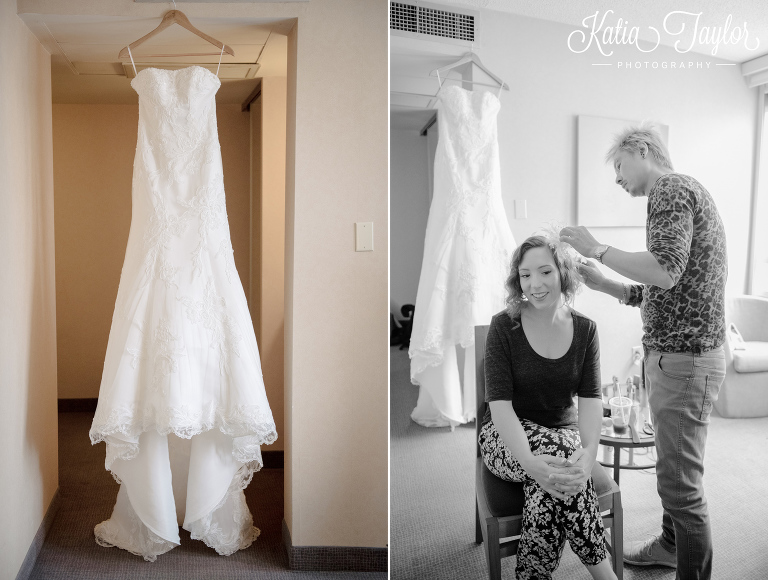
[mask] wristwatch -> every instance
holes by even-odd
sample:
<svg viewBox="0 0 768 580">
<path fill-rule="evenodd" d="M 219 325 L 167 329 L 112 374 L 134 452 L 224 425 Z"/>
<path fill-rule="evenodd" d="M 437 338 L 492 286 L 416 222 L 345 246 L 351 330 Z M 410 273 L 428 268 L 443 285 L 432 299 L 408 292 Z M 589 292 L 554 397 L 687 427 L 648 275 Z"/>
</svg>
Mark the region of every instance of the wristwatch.
<svg viewBox="0 0 768 580">
<path fill-rule="evenodd" d="M 593 257 L 602 264 L 604 255 L 611 246 L 605 245 L 600 245 L 594 250 Z"/>
</svg>

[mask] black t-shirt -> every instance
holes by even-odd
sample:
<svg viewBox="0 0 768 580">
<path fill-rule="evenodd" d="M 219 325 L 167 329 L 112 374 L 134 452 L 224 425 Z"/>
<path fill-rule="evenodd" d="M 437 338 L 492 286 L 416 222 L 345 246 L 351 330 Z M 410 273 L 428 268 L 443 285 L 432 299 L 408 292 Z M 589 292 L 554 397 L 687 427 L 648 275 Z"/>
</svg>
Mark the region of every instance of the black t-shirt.
<svg viewBox="0 0 768 580">
<path fill-rule="evenodd" d="M 574 327 L 573 340 L 566 354 L 556 359 L 545 358 L 534 351 L 526 338 L 519 316 L 513 321 L 505 311 L 497 314 L 492 319 L 486 343 L 485 360 L 485 400 L 489 402 L 499 400 L 511 401 L 517 416 L 543 426 L 552 428 L 561 427 L 578 428 L 577 409 L 573 401 L 574 396 L 589 398 L 601 398 L 599 356 L 599 341 L 595 322 L 576 311 L 571 310 Z M 483 418 L 484 424 L 491 420 L 490 407 Z"/>
</svg>

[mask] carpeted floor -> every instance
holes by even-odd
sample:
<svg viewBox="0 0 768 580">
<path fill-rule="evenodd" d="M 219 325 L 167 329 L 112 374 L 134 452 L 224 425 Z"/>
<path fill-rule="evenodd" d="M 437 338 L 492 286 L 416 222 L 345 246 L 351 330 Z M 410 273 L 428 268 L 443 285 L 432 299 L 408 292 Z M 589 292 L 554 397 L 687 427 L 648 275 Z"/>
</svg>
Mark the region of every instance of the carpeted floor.
<svg viewBox="0 0 768 580">
<path fill-rule="evenodd" d="M 104 468 L 104 445 L 91 446 L 88 436 L 92 413 L 59 413 L 59 479 L 60 507 L 31 575 L 31 580 L 125 580 L 139 578 L 170 580 L 233 580 L 257 578 L 261 580 L 307 580 L 312 579 L 335 580 L 384 580 L 387 573 L 331 572 L 306 572 L 292 571 L 287 568 L 287 556 L 282 544 L 281 529 L 283 514 L 283 469 L 263 469 L 256 473 L 246 492 L 247 502 L 262 533 L 252 546 L 227 557 L 220 556 L 199 541 L 191 540 L 188 532 L 180 530 L 182 544 L 151 563 L 118 548 L 104 548 L 94 543 L 93 526 L 110 517 L 119 486 Z"/>
<path fill-rule="evenodd" d="M 474 424 L 458 427 L 452 433 L 448 428 L 426 429 L 411 421 L 409 416 L 416 403 L 418 388 L 410 385 L 408 352 L 392 347 L 390 354 L 391 433 L 390 438 L 390 568 L 392 580 L 419 579 L 459 580 L 486 578 L 487 570 L 482 546 L 474 543 Z M 709 503 L 715 553 L 713 580 L 765 580 L 768 575 L 768 418 L 732 420 L 712 415 L 705 464 L 705 488 Z M 625 521 L 624 541 L 642 539 L 660 531 L 661 504 L 657 494 L 655 472 L 622 470 L 620 478 Z M 590 575 L 567 546 L 554 579 L 589 579 Z M 624 566 L 625 580 L 675 579 L 675 571 L 669 568 Z M 514 556 L 502 561 L 502 578 L 514 578 Z"/>
</svg>

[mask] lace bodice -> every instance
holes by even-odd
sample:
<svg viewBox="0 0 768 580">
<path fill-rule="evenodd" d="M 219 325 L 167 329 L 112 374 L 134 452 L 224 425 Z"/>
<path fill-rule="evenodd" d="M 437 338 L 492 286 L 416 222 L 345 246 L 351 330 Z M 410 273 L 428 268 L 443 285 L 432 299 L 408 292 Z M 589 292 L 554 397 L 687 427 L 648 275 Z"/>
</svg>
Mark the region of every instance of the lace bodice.
<svg viewBox="0 0 768 580">
<path fill-rule="evenodd" d="M 152 68 L 142 69 L 130 83 L 138 94 L 140 110 L 139 133 L 143 130 L 157 139 L 158 151 L 164 151 L 171 157 L 183 152 L 189 152 L 199 145 L 205 137 L 216 133 L 215 96 L 221 84 L 219 79 L 208 70 L 197 66 L 193 66 L 175 71 Z"/>
<path fill-rule="evenodd" d="M 486 148 L 495 144 L 497 116 L 500 109 L 500 103 L 498 98 L 489 92 L 478 92 L 468 91 L 456 86 L 445 86 L 441 92 L 441 105 L 440 110 L 443 116 L 443 125 L 451 128 L 450 149 L 455 152 L 456 157 L 465 159 L 476 157 Z"/>
</svg>

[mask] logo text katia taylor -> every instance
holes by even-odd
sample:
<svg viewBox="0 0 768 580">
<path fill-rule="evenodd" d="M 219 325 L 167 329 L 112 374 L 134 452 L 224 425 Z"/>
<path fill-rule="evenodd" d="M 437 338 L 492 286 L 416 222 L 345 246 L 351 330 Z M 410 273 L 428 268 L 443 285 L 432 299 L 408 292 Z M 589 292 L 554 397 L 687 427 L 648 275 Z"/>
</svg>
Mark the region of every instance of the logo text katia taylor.
<svg viewBox="0 0 768 580">
<path fill-rule="evenodd" d="M 662 23 L 662 29 L 667 35 L 677 38 L 673 44 L 676 51 L 682 54 L 690 52 L 694 47 L 711 47 L 711 54 L 715 57 L 720 46 L 742 44 L 748 50 L 756 50 L 760 44 L 759 38 L 750 36 L 746 21 L 741 25 L 734 25 L 730 13 L 722 26 L 703 26 L 701 22 L 702 12 L 672 11 L 665 16 Z M 642 48 L 639 41 L 640 28 L 636 26 L 630 27 L 628 22 L 621 18 L 614 21 L 610 18 L 614 10 L 607 10 L 601 15 L 600 10 L 582 20 L 583 29 L 573 30 L 568 37 L 568 48 L 575 53 L 583 53 L 592 48 L 598 50 L 604 57 L 613 55 L 613 45 L 633 45 L 642 53 L 651 53 L 661 44 L 662 34 L 655 26 L 648 26 L 645 40 L 649 42 L 650 48 Z"/>
</svg>

